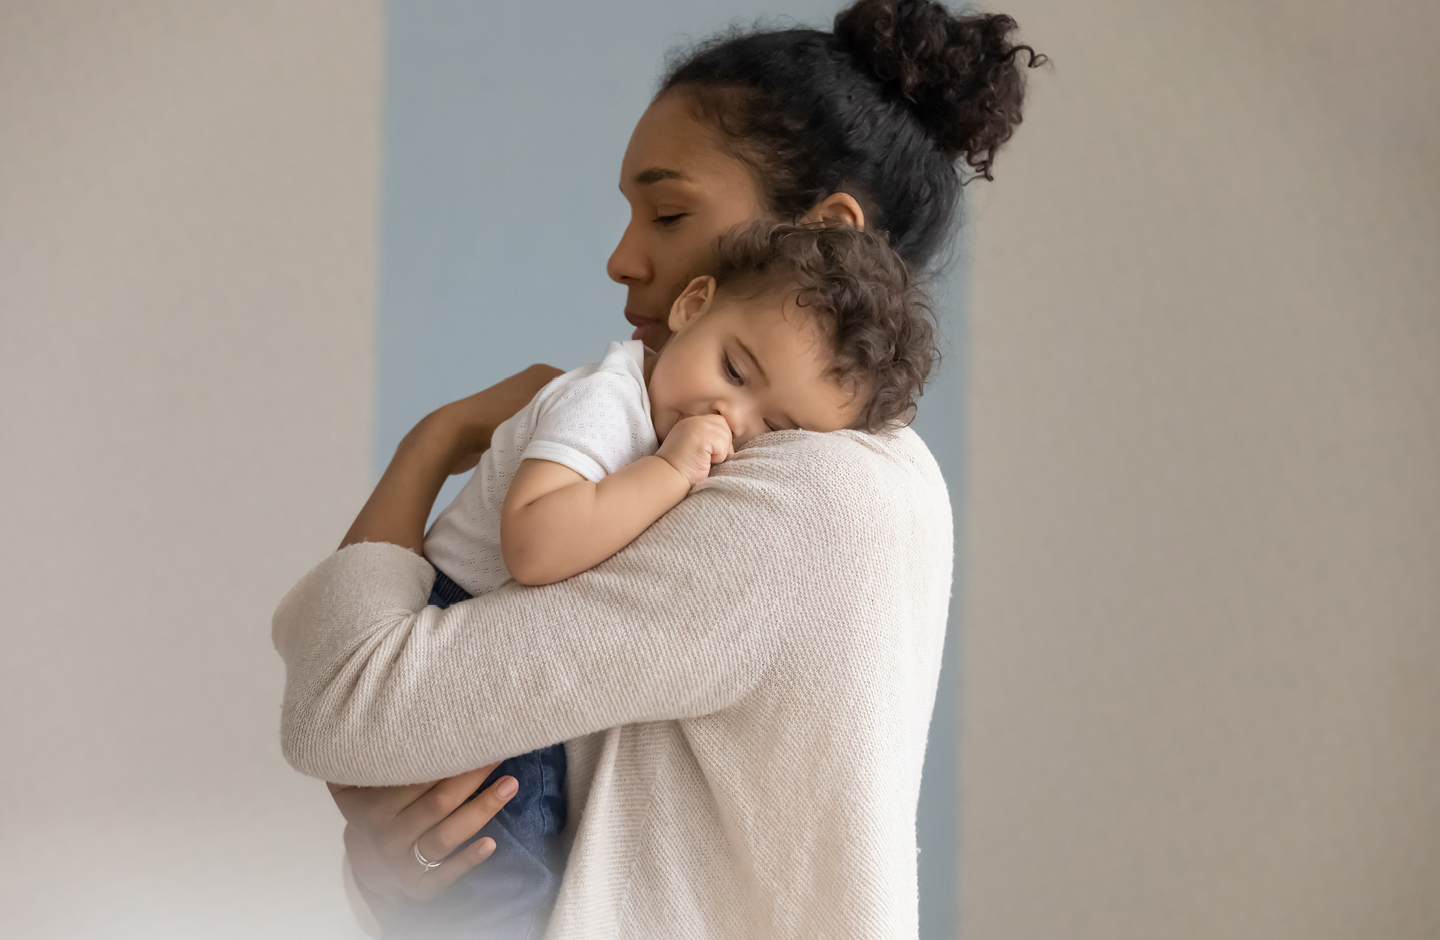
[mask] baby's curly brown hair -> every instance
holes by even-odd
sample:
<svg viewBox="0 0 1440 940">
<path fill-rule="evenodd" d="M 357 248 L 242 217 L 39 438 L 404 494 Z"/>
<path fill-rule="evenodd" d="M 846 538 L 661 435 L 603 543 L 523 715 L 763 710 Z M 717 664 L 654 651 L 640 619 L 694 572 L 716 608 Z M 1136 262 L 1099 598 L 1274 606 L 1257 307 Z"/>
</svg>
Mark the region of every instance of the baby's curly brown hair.
<svg viewBox="0 0 1440 940">
<path fill-rule="evenodd" d="M 909 424 L 929 374 L 940 359 L 929 297 L 913 282 L 910 271 L 884 235 L 847 226 L 762 221 L 734 230 L 720 239 L 714 272 L 717 291 L 751 295 L 778 288 L 794 294 L 797 305 L 816 323 L 831 345 L 833 358 L 830 376 L 861 398 L 862 406 L 852 428 L 874 432 L 896 422 Z"/>
</svg>

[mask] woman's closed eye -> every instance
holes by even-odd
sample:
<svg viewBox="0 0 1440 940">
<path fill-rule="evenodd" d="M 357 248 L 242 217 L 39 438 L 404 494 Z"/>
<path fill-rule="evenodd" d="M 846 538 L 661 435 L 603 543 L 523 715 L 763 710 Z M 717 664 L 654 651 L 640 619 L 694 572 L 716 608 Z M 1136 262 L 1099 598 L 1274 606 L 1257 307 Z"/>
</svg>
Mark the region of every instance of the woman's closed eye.
<svg viewBox="0 0 1440 940">
<path fill-rule="evenodd" d="M 660 225 L 666 227 L 672 227 L 689 213 L 674 213 L 676 214 L 664 215 L 656 217 L 655 222 Z"/>
</svg>

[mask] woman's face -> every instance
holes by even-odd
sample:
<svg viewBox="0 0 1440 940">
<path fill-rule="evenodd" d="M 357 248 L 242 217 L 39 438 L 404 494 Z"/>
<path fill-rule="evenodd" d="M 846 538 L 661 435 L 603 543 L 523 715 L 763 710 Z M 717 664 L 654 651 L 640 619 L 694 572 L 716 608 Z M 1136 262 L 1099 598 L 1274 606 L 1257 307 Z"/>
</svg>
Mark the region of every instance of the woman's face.
<svg viewBox="0 0 1440 940">
<path fill-rule="evenodd" d="M 667 321 L 674 301 L 695 277 L 711 274 L 713 254 L 718 237 L 736 225 L 766 216 L 762 195 L 747 165 L 722 151 L 711 128 L 693 115 L 689 97 L 673 90 L 654 102 L 637 123 L 622 163 L 620 189 L 631 207 L 631 219 L 606 268 L 611 279 L 629 288 L 624 316 L 636 328 L 632 336 L 654 351 L 671 335 Z"/>
</svg>

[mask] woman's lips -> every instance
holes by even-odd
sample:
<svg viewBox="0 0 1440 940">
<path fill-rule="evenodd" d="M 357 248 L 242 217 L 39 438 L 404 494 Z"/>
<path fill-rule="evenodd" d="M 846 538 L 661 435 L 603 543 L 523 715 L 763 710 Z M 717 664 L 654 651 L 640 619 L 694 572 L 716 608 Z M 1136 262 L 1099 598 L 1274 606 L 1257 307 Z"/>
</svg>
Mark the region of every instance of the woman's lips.
<svg viewBox="0 0 1440 940">
<path fill-rule="evenodd" d="M 632 339 L 641 341 L 647 349 L 658 350 L 665 337 L 665 330 L 664 325 L 656 321 L 639 319 L 627 313 L 626 318 L 636 327 L 632 334 Z"/>
</svg>

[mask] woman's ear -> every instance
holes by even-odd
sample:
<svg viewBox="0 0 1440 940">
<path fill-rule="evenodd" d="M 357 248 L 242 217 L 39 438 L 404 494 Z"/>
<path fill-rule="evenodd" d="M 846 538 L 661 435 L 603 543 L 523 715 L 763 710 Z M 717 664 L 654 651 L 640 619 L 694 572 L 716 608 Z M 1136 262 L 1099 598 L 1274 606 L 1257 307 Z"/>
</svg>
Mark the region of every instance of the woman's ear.
<svg viewBox="0 0 1440 940">
<path fill-rule="evenodd" d="M 668 325 L 672 333 L 678 332 L 687 324 L 691 322 L 708 308 L 715 294 L 716 284 L 714 277 L 706 275 L 694 278 L 674 302 L 668 320 Z"/>
<path fill-rule="evenodd" d="M 814 223 L 839 223 L 861 229 L 865 228 L 865 214 L 857 200 L 846 192 L 835 192 L 823 199 L 804 215 L 803 221 Z"/>
</svg>

